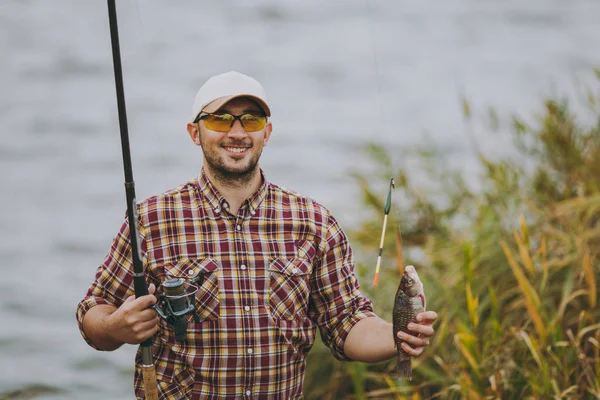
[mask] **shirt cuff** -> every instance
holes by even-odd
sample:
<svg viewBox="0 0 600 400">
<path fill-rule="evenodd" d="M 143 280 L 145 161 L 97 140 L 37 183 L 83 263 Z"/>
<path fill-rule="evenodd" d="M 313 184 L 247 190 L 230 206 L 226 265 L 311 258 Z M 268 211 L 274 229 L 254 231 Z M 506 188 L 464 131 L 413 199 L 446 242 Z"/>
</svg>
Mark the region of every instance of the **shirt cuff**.
<svg viewBox="0 0 600 400">
<path fill-rule="evenodd" d="M 332 353 L 335 358 L 341 361 L 354 361 L 344 354 L 344 345 L 347 337 L 353 327 L 360 321 L 367 318 L 378 317 L 374 312 L 366 310 L 361 310 L 353 313 L 346 318 L 344 318 L 337 330 L 337 334 L 332 347 Z"/>
<path fill-rule="evenodd" d="M 113 305 L 105 299 L 97 297 L 89 297 L 84 299 L 78 304 L 77 309 L 76 316 L 78 324 L 79 329 L 82 336 L 88 345 L 97 350 L 102 350 L 95 345 L 90 339 L 85 332 L 83 328 L 83 321 L 86 314 L 92 307 L 99 305 Z"/>
</svg>

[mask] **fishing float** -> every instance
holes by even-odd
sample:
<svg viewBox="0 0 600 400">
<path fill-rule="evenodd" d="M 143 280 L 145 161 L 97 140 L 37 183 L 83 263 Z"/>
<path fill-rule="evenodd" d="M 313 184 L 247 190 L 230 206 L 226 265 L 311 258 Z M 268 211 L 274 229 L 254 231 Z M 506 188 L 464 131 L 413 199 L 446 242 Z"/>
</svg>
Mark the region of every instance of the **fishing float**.
<svg viewBox="0 0 600 400">
<path fill-rule="evenodd" d="M 390 184 L 384 209 L 384 218 L 380 244 L 379 252 L 377 260 L 376 269 L 373 283 L 373 287 L 377 286 L 379 275 L 384 242 L 386 230 L 387 222 L 389 214 L 391 207 L 391 201 L 392 191 L 395 187 L 394 177 L 390 179 Z"/>
</svg>

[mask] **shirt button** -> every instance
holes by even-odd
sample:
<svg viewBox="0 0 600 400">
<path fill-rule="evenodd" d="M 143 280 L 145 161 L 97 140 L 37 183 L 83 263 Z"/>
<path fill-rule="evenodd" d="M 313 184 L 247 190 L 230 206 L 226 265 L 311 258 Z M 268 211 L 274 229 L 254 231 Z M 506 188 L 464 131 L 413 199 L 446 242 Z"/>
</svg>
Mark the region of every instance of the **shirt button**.
<svg viewBox="0 0 600 400">
<path fill-rule="evenodd" d="M 189 271 L 188 269 L 188 274 L 191 275 L 192 275 L 196 272 L 195 271 L 194 269 L 190 269 Z"/>
<path fill-rule="evenodd" d="M 225 201 L 223 204 L 223 208 L 228 208 L 228 205 Z"/>
<path fill-rule="evenodd" d="M 295 274 L 299 271 L 298 270 L 297 268 L 293 268 L 292 271 L 293 274 Z"/>
<path fill-rule="evenodd" d="M 251 391 L 249 390 L 247 390 L 246 393 L 247 396 L 250 396 L 251 395 Z"/>
<path fill-rule="evenodd" d="M 215 214 L 216 213 L 220 213 L 220 208 L 218 207 L 214 209 Z"/>
<path fill-rule="evenodd" d="M 250 307 L 248 306 L 246 306 L 244 307 L 245 311 L 250 311 Z"/>
<path fill-rule="evenodd" d="M 253 209 L 249 212 L 253 215 L 257 214 L 255 213 L 257 212 Z"/>
<path fill-rule="evenodd" d="M 250 348 L 247 350 L 248 354 L 252 354 L 253 352 L 254 351 Z"/>
<path fill-rule="evenodd" d="M 246 269 L 246 265 L 242 264 L 240 267 L 241 270 L 245 270 Z"/>
<path fill-rule="evenodd" d="M 239 230 L 237 231 L 241 230 L 241 226 L 240 225 L 236 225 L 236 230 Z"/>
</svg>

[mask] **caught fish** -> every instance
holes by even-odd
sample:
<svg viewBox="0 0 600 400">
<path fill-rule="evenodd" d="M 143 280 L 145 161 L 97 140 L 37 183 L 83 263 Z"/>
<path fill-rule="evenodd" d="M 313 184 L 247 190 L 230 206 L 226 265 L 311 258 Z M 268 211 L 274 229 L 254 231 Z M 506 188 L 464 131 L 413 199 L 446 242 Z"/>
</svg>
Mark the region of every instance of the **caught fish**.
<svg viewBox="0 0 600 400">
<path fill-rule="evenodd" d="M 412 334 L 407 327 L 409 323 L 415 321 L 415 318 L 418 313 L 425 311 L 426 303 L 423 285 L 414 267 L 411 265 L 406 266 L 397 291 L 395 297 L 393 312 L 393 323 L 394 339 L 398 354 L 397 369 L 398 367 L 398 378 L 412 378 L 411 356 L 404 351 L 401 346 L 403 341 L 397 337 L 397 333 L 401 331 Z"/>
</svg>

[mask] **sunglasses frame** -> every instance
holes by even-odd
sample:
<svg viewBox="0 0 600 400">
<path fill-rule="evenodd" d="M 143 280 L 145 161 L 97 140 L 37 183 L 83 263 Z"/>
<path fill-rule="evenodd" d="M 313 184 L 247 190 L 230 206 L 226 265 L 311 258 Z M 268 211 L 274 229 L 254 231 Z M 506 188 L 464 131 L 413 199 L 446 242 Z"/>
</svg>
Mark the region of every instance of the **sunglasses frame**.
<svg viewBox="0 0 600 400">
<path fill-rule="evenodd" d="M 247 112 L 246 113 L 239 115 L 234 115 L 230 113 L 224 113 L 226 112 L 222 113 L 200 113 L 193 122 L 196 123 L 208 116 L 229 115 L 233 117 L 233 119 L 229 127 L 229 131 L 232 128 L 235 123 L 236 120 L 240 120 L 239 121 L 243 129 L 246 130 L 244 123 L 241 118 L 246 115 L 250 115 L 255 116 L 257 115 Z M 264 118 L 265 120 L 265 126 L 269 118 L 265 115 L 260 115 L 260 118 Z"/>
</svg>

